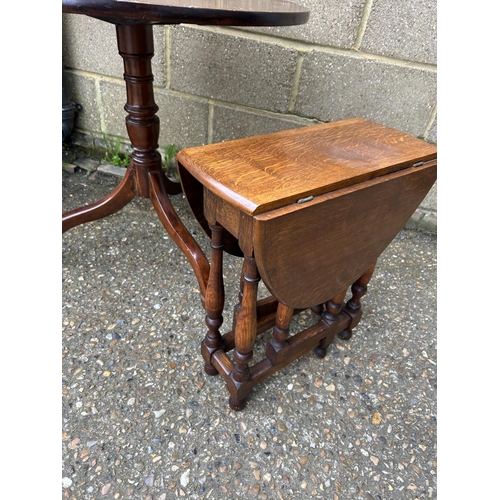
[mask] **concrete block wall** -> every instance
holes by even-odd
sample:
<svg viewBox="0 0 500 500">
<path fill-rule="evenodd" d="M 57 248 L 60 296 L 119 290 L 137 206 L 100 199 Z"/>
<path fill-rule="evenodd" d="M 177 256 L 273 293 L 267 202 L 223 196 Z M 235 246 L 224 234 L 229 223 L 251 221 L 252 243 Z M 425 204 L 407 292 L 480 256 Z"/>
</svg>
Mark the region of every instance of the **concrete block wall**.
<svg viewBox="0 0 500 500">
<path fill-rule="evenodd" d="M 188 25 L 154 26 L 155 52 L 152 65 L 155 78 L 155 94 L 161 126 L 160 149 L 174 143 L 179 148 L 216 142 L 358 116 L 373 120 L 437 144 L 437 105 L 436 0 L 295 0 L 311 10 L 310 22 L 302 26 L 271 28 L 204 27 Z M 84 106 L 75 123 L 74 140 L 88 146 L 101 145 L 103 133 L 127 143 L 124 106 L 125 92 L 122 61 L 117 51 L 114 25 L 87 17 L 63 14 L 63 62 L 70 98 Z M 437 190 L 435 185 L 407 226 L 433 232 L 437 230 Z"/>
</svg>

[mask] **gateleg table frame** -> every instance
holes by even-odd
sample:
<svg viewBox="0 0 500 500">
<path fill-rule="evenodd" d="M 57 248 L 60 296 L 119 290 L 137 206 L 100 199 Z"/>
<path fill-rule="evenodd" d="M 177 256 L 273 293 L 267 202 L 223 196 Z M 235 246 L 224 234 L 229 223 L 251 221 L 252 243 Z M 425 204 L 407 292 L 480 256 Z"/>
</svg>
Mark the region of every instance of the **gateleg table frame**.
<svg viewBox="0 0 500 500">
<path fill-rule="evenodd" d="M 311 350 L 322 359 L 334 338 L 349 339 L 362 316 L 361 298 L 365 295 L 378 258 L 415 211 L 435 181 L 437 165 L 435 146 L 413 136 L 362 118 L 352 118 L 203 146 L 185 148 L 177 154 L 177 166 L 185 195 L 195 217 L 211 238 L 211 262 L 205 302 L 207 333 L 202 348 L 206 373 L 222 375 L 231 395 L 228 403 L 235 410 L 244 409 L 249 394 L 254 386 Z M 224 301 L 223 254 L 238 251 L 243 260 L 239 302 L 235 307 L 232 330 L 222 335 L 220 331 Z M 293 315 L 309 308 L 319 316 L 317 323 L 299 332 L 289 333 Z M 252 360 L 257 336 L 270 329 L 272 333 L 266 347 L 264 359 Z M 258 300 L 258 283 L 262 279 L 271 297 Z M 344 303 L 349 288 L 353 295 Z"/>
</svg>

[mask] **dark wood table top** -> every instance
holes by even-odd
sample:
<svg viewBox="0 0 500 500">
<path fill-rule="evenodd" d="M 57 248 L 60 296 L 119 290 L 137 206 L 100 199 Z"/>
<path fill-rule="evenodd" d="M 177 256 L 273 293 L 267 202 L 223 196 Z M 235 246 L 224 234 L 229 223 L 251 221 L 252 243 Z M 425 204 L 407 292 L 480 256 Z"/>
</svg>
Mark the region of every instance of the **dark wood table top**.
<svg viewBox="0 0 500 500">
<path fill-rule="evenodd" d="M 306 8 L 286 0 L 62 0 L 62 13 L 83 14 L 116 24 L 178 24 L 182 23 L 206 25 L 252 26 L 285 26 L 303 24 L 309 20 L 309 12 Z"/>
</svg>

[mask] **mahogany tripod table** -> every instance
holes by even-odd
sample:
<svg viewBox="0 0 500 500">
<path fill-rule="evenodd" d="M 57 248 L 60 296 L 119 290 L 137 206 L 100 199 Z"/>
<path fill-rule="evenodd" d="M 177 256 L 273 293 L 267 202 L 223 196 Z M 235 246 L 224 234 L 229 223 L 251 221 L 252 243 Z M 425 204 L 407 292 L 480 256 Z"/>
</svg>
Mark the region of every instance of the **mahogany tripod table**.
<svg viewBox="0 0 500 500">
<path fill-rule="evenodd" d="M 153 25 L 189 23 L 203 25 L 252 26 L 287 26 L 307 23 L 309 16 L 309 10 L 286 0 L 62 0 L 63 13 L 82 14 L 108 22 L 116 25 L 118 50 L 124 62 L 124 76 L 127 98 L 125 109 L 127 113 L 126 126 L 132 148 L 130 164 L 122 181 L 115 190 L 102 200 L 84 207 L 63 214 L 62 228 L 64 232 L 78 225 L 105 217 L 118 211 L 126 205 L 136 196 L 151 199 L 158 216 L 168 233 L 186 256 L 195 273 L 200 289 L 203 303 L 209 271 L 209 264 L 203 252 L 177 215 L 168 197 L 169 194 L 179 194 L 181 186 L 167 178 L 163 171 L 161 155 L 158 151 L 159 125 L 158 108 L 154 100 L 151 60 L 154 54 Z"/>
</svg>

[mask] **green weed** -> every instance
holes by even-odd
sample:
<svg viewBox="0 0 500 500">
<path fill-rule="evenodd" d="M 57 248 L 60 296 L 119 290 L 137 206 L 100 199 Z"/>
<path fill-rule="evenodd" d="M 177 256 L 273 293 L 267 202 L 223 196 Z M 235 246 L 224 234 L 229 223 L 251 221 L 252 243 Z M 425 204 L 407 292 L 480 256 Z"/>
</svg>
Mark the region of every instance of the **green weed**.
<svg viewBox="0 0 500 500">
<path fill-rule="evenodd" d="M 110 164 L 121 167 L 127 167 L 130 162 L 130 156 L 127 154 L 120 154 L 120 140 L 118 139 L 115 141 L 111 139 L 108 140 L 107 136 L 103 135 L 106 148 L 106 152 L 103 160 Z"/>
<path fill-rule="evenodd" d="M 168 178 L 178 179 L 178 175 L 177 170 L 175 167 L 174 160 L 176 155 L 178 151 L 175 145 L 171 143 L 171 145 L 164 147 L 164 161 L 163 168 Z"/>
</svg>

